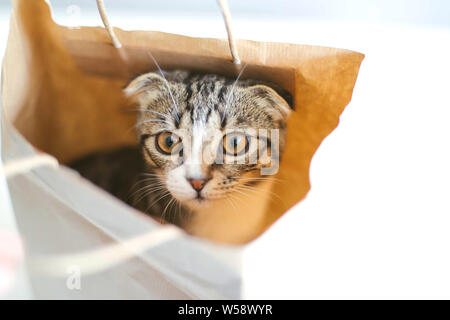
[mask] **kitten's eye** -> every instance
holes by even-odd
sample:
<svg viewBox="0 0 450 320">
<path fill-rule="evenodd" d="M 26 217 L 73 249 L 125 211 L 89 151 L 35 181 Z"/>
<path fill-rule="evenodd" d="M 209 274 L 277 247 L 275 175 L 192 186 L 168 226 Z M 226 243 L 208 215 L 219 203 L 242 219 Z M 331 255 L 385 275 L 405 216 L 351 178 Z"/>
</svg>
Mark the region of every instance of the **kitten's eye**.
<svg viewBox="0 0 450 320">
<path fill-rule="evenodd" d="M 159 152 L 163 153 L 168 155 L 177 153 L 180 149 L 181 145 L 181 138 L 174 134 L 170 132 L 162 132 L 156 136 L 155 142 L 157 142 L 155 144 Z"/>
<path fill-rule="evenodd" d="M 223 144 L 225 153 L 232 156 L 236 156 L 241 155 L 247 152 L 249 148 L 249 137 L 242 133 L 232 133 L 225 135 L 223 138 Z"/>
</svg>

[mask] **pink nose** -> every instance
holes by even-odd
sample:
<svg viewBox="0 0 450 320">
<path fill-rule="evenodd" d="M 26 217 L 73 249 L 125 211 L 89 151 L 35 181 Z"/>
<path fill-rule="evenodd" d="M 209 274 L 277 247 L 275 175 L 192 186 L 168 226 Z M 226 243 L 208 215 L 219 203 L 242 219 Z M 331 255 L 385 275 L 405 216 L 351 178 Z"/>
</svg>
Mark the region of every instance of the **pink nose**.
<svg viewBox="0 0 450 320">
<path fill-rule="evenodd" d="M 194 189 L 198 192 L 202 190 L 207 181 L 207 179 L 188 179 L 189 182 Z"/>
</svg>

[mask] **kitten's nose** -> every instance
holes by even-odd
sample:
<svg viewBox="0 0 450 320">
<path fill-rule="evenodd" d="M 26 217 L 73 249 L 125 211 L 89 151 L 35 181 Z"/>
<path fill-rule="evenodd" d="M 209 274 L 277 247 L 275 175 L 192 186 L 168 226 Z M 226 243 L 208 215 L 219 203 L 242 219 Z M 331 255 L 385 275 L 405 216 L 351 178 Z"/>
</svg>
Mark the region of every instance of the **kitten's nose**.
<svg viewBox="0 0 450 320">
<path fill-rule="evenodd" d="M 191 185 L 197 192 L 201 191 L 208 180 L 209 179 L 187 179 Z"/>
</svg>

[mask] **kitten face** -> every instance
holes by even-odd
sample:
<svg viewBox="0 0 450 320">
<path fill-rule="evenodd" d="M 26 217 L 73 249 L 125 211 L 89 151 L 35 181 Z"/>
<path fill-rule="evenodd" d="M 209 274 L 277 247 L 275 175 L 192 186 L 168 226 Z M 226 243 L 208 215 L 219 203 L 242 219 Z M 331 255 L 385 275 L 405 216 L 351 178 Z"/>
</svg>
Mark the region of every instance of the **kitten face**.
<svg viewBox="0 0 450 320">
<path fill-rule="evenodd" d="M 248 184 L 256 184 L 262 174 L 276 172 L 280 155 L 284 147 L 286 128 L 286 118 L 289 113 L 289 104 L 270 87 L 249 80 L 236 82 L 220 76 L 192 74 L 184 71 L 164 72 L 166 80 L 158 74 L 150 73 L 140 76 L 131 82 L 125 92 L 135 98 L 140 107 L 137 128 L 146 161 L 159 175 L 160 182 L 175 198 L 188 205 L 204 204 L 216 199 L 224 198 L 234 192 L 239 192 Z"/>
</svg>

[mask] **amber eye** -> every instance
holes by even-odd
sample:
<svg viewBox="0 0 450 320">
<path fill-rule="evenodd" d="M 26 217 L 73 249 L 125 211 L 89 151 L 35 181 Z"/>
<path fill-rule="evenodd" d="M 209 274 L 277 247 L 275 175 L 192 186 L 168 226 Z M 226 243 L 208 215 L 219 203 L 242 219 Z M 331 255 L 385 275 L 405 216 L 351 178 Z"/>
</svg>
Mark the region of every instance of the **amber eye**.
<svg viewBox="0 0 450 320">
<path fill-rule="evenodd" d="M 158 150 L 160 152 L 167 155 L 174 154 L 179 152 L 181 147 L 181 139 L 176 135 L 170 132 L 162 132 L 156 136 L 156 143 L 155 143 Z"/>
<path fill-rule="evenodd" d="M 236 156 L 241 155 L 247 152 L 249 148 L 249 137 L 242 133 L 231 133 L 226 135 L 223 138 L 223 144 L 225 153 L 232 156 Z"/>
</svg>

